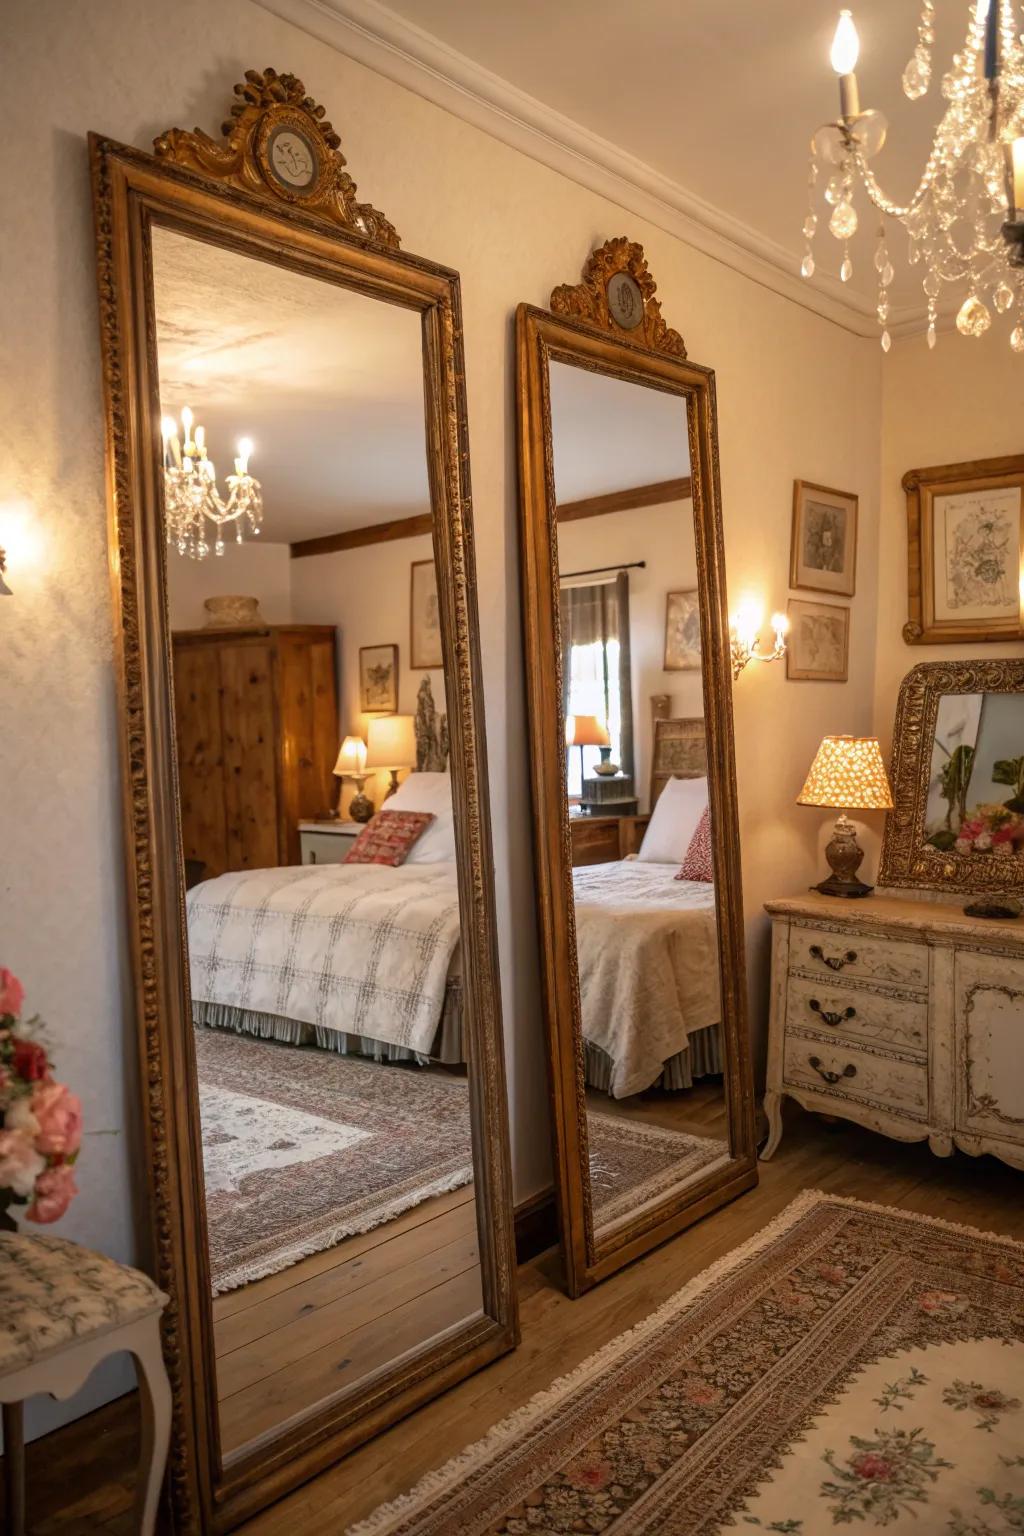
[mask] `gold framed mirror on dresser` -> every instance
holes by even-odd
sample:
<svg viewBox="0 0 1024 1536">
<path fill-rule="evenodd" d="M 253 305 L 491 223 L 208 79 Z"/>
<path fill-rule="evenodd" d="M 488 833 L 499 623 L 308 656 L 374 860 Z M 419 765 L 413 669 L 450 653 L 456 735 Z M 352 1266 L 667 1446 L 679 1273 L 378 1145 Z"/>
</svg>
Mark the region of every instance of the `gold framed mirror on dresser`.
<svg viewBox="0 0 1024 1536">
<path fill-rule="evenodd" d="M 177 1532 L 223 1532 L 517 1342 L 512 1217 L 458 274 L 401 250 L 392 224 L 357 196 L 332 126 L 295 76 L 248 71 L 220 139 L 174 129 L 156 139 L 156 155 L 90 136 L 102 335 L 112 577 L 118 623 L 124 801 L 145 1139 L 156 1277 L 169 1296 L 164 1337 L 175 1410 L 168 1489 Z M 211 646 L 188 641 L 207 593 L 256 580 L 269 561 L 288 590 L 291 615 L 261 614 L 252 599 L 216 598 L 242 618 Z M 300 863 L 299 839 L 309 824 L 332 826 L 339 780 L 386 810 L 365 828 L 343 821 L 345 852 Z M 433 565 L 426 677 L 397 670 L 413 563 Z M 369 644 L 384 654 L 377 685 L 398 712 L 363 714 L 355 657 Z M 357 561 L 385 521 L 390 542 L 373 546 L 388 571 L 369 581 Z M 241 429 L 233 476 L 212 461 Z M 411 513 L 399 539 L 392 530 L 396 504 Z M 179 784 L 190 797 L 185 850 Z M 359 618 L 358 594 L 370 590 L 376 604 Z M 403 773 L 391 810 L 382 800 Z"/>
<path fill-rule="evenodd" d="M 688 360 L 681 335 L 666 325 L 641 246 L 618 238 L 591 252 L 580 283 L 555 289 L 550 312 L 523 305 L 516 311 L 521 560 L 539 928 L 562 1252 L 569 1290 L 574 1296 L 756 1183 L 752 1083 L 748 1056 L 742 914 L 714 374 Z M 670 705 L 688 730 L 677 760 L 654 746 Z M 617 838 L 606 813 L 621 808 L 629 828 Z"/>
</svg>

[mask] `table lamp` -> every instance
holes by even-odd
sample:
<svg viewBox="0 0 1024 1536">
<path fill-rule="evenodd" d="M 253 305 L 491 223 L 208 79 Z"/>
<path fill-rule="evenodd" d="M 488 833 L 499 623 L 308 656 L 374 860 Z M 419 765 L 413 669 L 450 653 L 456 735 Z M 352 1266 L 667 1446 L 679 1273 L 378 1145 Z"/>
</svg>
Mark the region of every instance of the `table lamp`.
<svg viewBox="0 0 1024 1536">
<path fill-rule="evenodd" d="M 606 747 L 610 745 L 610 737 L 606 728 L 595 715 L 571 715 L 566 717 L 566 745 L 580 747 L 580 773 L 581 791 L 584 777 L 583 750 L 585 746 Z"/>
<path fill-rule="evenodd" d="M 823 737 L 797 804 L 841 809 L 825 853 L 833 874 L 813 888 L 823 894 L 844 897 L 863 897 L 874 889 L 856 876 L 864 854 L 857 840 L 854 824 L 843 812 L 848 809 L 892 809 L 893 802 L 878 739 L 839 735 Z"/>
<path fill-rule="evenodd" d="M 348 812 L 351 820 L 361 823 L 369 821 L 374 813 L 373 802 L 364 794 L 364 786 L 369 774 L 365 771 L 367 748 L 361 737 L 349 735 L 343 740 L 333 772 L 343 780 L 350 779 L 357 785 L 357 791 L 349 805 Z M 340 816 L 340 793 L 338 812 Z"/>
<path fill-rule="evenodd" d="M 398 770 L 415 767 L 417 755 L 413 715 L 395 715 L 373 717 L 369 722 L 367 755 L 364 766 L 368 770 L 390 771 L 391 781 L 384 798 L 390 798 L 398 789 Z"/>
</svg>

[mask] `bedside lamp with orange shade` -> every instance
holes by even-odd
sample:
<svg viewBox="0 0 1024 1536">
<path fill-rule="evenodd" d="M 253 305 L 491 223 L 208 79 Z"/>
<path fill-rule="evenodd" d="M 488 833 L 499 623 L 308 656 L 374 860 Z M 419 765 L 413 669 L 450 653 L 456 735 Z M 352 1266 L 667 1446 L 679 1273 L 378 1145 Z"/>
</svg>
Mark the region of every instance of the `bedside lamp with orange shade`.
<svg viewBox="0 0 1024 1536">
<path fill-rule="evenodd" d="M 400 770 L 415 767 L 417 754 L 413 715 L 394 715 L 371 717 L 368 727 L 367 755 L 364 766 L 369 771 L 390 771 L 391 780 L 384 799 L 390 798 L 399 788 L 397 775 Z"/>
<path fill-rule="evenodd" d="M 566 716 L 565 738 L 567 746 L 580 747 L 580 781 L 582 786 L 584 775 L 583 750 L 585 746 L 606 747 L 610 745 L 610 734 L 597 716 L 580 714 Z"/>
<path fill-rule="evenodd" d="M 843 897 L 863 897 L 871 893 L 873 887 L 862 882 L 856 874 L 865 854 L 857 840 L 854 824 L 845 814 L 846 809 L 892 809 L 893 801 L 878 739 L 847 736 L 827 736 L 822 740 L 797 803 L 803 805 L 837 808 L 840 812 L 825 853 L 833 874 L 814 888 L 822 894 Z"/>
</svg>

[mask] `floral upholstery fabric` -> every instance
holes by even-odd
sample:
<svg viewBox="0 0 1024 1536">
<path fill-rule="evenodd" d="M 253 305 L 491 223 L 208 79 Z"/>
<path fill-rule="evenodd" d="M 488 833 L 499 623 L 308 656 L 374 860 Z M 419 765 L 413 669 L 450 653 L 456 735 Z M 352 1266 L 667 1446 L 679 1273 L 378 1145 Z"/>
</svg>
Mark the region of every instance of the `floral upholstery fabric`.
<svg viewBox="0 0 1024 1536">
<path fill-rule="evenodd" d="M 164 1307 L 169 1299 L 148 1277 L 136 1270 L 59 1237 L 18 1233 L 0 1233 L 0 1374 L 10 1373 L 68 1346 L 127 1324 Z"/>
</svg>

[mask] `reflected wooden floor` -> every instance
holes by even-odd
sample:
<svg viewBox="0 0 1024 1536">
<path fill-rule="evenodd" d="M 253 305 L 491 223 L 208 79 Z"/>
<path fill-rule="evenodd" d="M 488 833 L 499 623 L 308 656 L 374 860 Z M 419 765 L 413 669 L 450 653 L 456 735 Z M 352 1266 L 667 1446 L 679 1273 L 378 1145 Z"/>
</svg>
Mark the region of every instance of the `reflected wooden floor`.
<svg viewBox="0 0 1024 1536">
<path fill-rule="evenodd" d="M 728 1119 L 722 1080 L 719 1076 L 695 1080 L 692 1088 L 675 1092 L 655 1089 L 620 1100 L 613 1099 L 607 1092 L 588 1088 L 586 1096 L 588 1110 L 598 1113 L 623 1116 L 636 1123 L 701 1136 L 724 1140 L 728 1138 Z"/>
<path fill-rule="evenodd" d="M 342 1390 L 410 1348 L 479 1310 L 482 1305 L 473 1185 L 427 1200 L 395 1220 L 304 1260 L 286 1270 L 216 1298 L 213 1305 L 217 1384 L 223 1453 L 227 1456 Z"/>
</svg>

